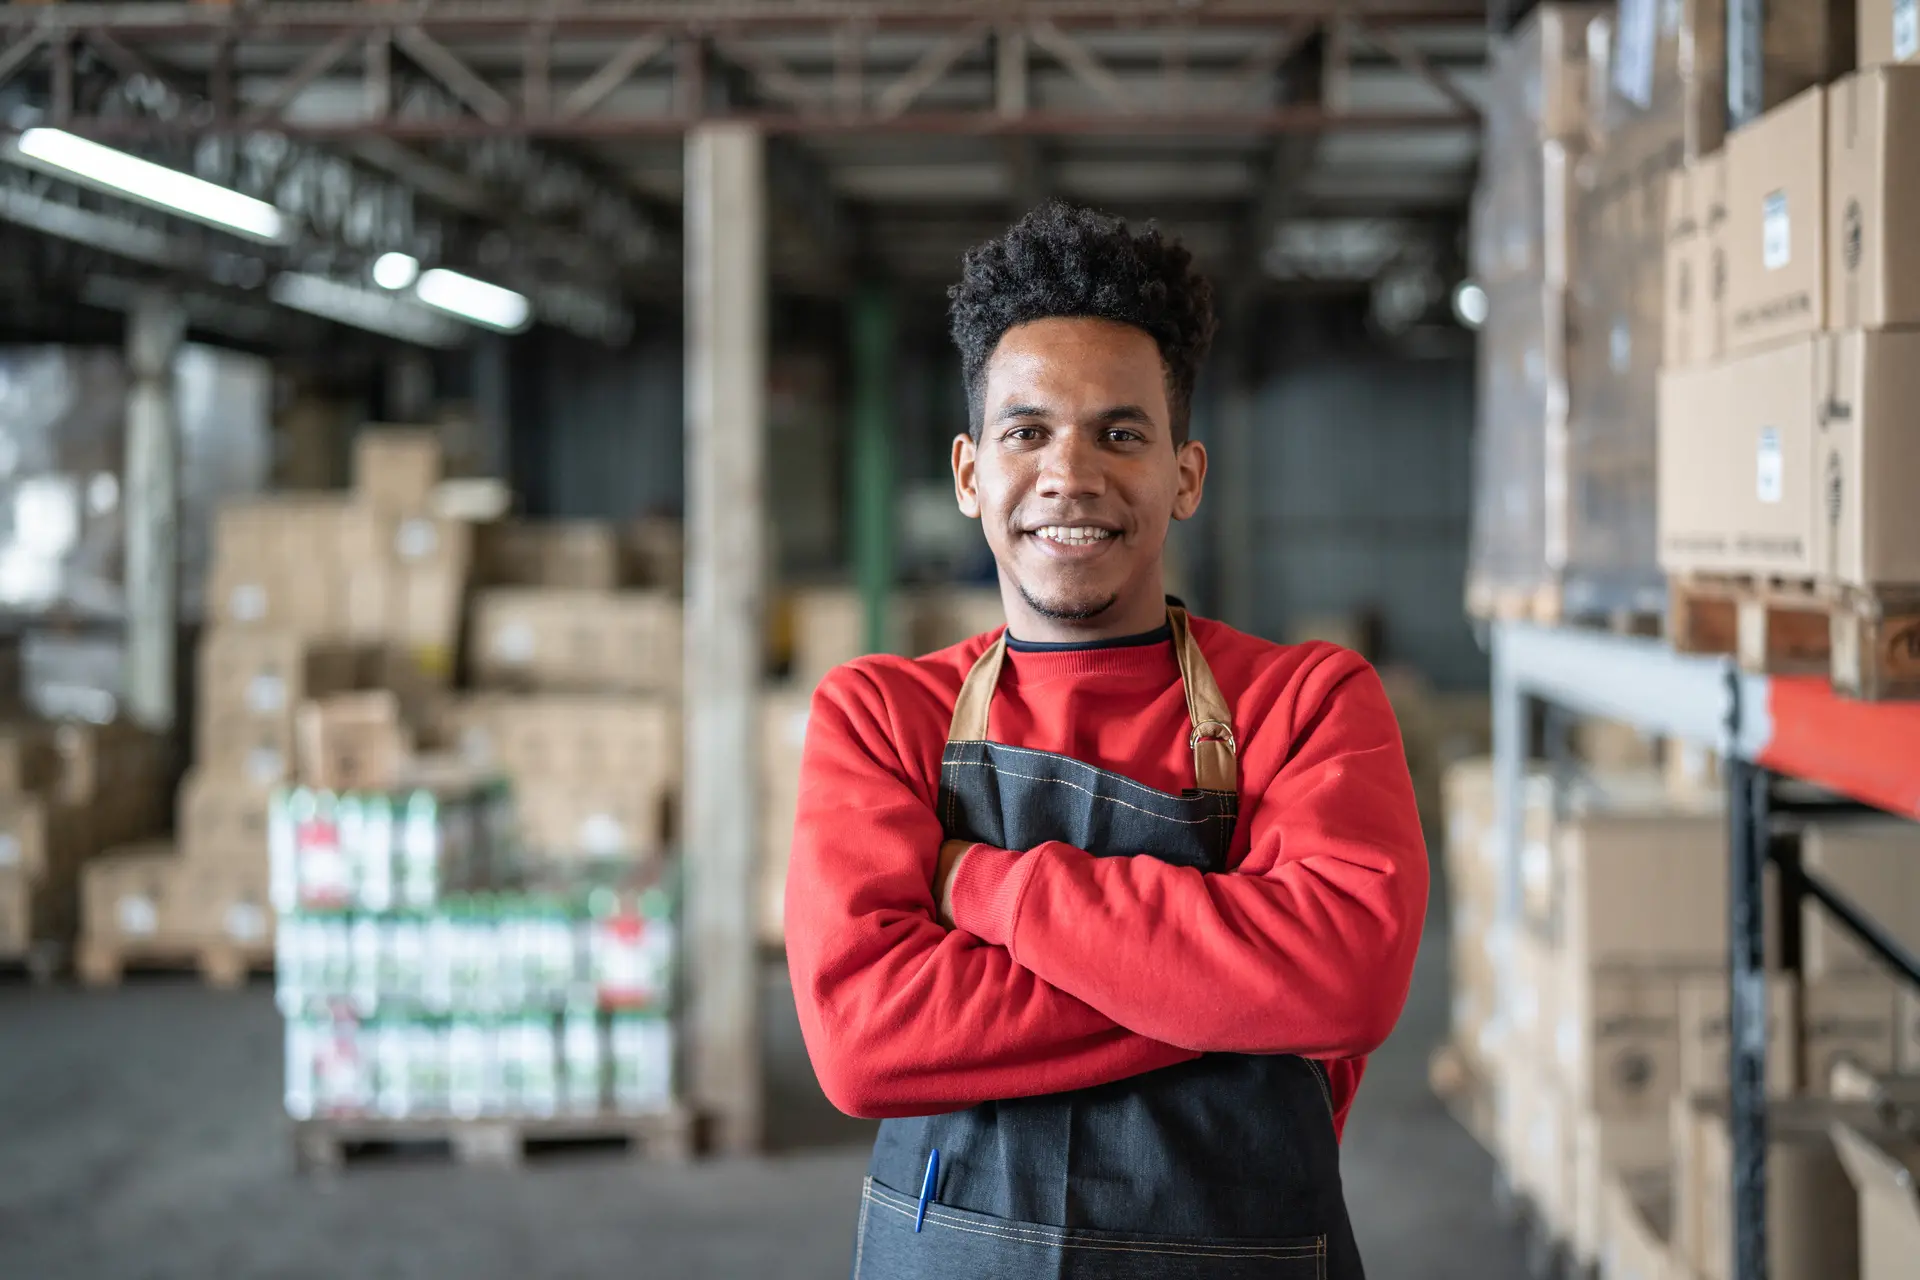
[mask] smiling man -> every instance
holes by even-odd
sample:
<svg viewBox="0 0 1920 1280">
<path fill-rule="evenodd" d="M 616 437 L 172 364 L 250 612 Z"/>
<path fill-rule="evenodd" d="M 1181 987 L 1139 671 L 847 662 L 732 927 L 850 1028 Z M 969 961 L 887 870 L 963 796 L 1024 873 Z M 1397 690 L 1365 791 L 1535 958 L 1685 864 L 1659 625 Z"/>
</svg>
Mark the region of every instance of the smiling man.
<svg viewBox="0 0 1920 1280">
<path fill-rule="evenodd" d="M 1406 996 L 1427 896 L 1426 856 L 1397 727 L 1377 676 L 1357 655 L 1327 644 L 1281 647 L 1191 615 L 1164 594 L 1162 557 L 1169 526 L 1199 509 L 1209 459 L 1188 431 L 1195 380 L 1214 330 L 1210 289 L 1177 243 L 1055 202 L 969 254 L 951 298 L 971 421 L 952 449 L 957 502 L 981 524 L 997 561 L 1007 629 L 916 660 L 869 656 L 830 673 L 813 698 L 787 898 L 788 957 L 808 1051 L 830 1100 L 850 1114 L 885 1118 L 863 1190 L 854 1279 L 934 1278 L 1361 1277 L 1341 1187 L 1337 1141 L 1369 1053 L 1389 1034 Z"/>
</svg>

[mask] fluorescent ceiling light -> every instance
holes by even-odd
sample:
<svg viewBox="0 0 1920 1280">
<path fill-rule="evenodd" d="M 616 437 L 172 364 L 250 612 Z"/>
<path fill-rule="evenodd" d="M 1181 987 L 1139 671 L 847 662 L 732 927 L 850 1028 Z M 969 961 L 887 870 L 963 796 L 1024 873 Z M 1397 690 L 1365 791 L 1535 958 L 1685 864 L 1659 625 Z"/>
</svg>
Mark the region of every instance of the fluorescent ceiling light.
<svg viewBox="0 0 1920 1280">
<path fill-rule="evenodd" d="M 1489 315 L 1490 303 L 1485 289 L 1473 281 L 1463 281 L 1455 289 L 1452 300 L 1455 317 L 1465 328 L 1478 329 L 1483 325 Z"/>
<path fill-rule="evenodd" d="M 373 332 L 428 346 L 453 347 L 469 332 L 436 312 L 425 309 L 407 298 L 315 275 L 285 271 L 274 278 L 268 296 L 279 305 Z"/>
<path fill-rule="evenodd" d="M 422 302 L 471 322 L 503 332 L 512 333 L 526 328 L 530 320 L 530 305 L 527 298 L 515 292 L 448 269 L 436 268 L 422 273 L 416 286 L 415 295 Z"/>
<path fill-rule="evenodd" d="M 384 289 L 398 291 L 412 285 L 419 276 L 420 268 L 418 260 L 408 254 L 397 252 L 387 252 L 379 256 L 373 264 L 371 273 L 374 283 Z"/>
<path fill-rule="evenodd" d="M 25 130 L 14 142 L 12 150 L 19 157 L 85 183 L 266 242 L 281 242 L 288 239 L 286 217 L 272 204 L 54 128 L 36 127 Z"/>
</svg>

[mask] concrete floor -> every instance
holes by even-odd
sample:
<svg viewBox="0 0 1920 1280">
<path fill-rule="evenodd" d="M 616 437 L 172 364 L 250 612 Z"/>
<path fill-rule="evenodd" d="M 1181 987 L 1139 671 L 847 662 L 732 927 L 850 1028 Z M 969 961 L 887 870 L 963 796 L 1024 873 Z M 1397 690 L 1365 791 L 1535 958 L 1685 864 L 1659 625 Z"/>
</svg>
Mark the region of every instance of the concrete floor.
<svg viewBox="0 0 1920 1280">
<path fill-rule="evenodd" d="M 278 1098 L 279 1028 L 266 985 L 220 994 L 180 980 L 136 980 L 117 992 L 37 991 L 14 979 L 0 986 L 0 1277 L 28 1280 L 266 1277 L 440 1278 L 635 1277 L 845 1280 L 868 1126 L 832 1112 L 808 1075 L 783 975 L 769 974 L 775 1153 L 763 1159 L 711 1161 L 680 1169 L 584 1154 L 510 1173 L 462 1168 L 443 1161 L 365 1162 L 323 1179 L 296 1177 Z M 1445 1026 L 1444 934 L 1432 928 L 1401 1028 L 1373 1062 L 1348 1127 L 1343 1164 L 1351 1209 L 1372 1280 L 1518 1280 L 1524 1273 L 1515 1236 L 1497 1222 L 1490 1200 L 1491 1163 L 1425 1089 L 1425 1056 Z"/>
</svg>

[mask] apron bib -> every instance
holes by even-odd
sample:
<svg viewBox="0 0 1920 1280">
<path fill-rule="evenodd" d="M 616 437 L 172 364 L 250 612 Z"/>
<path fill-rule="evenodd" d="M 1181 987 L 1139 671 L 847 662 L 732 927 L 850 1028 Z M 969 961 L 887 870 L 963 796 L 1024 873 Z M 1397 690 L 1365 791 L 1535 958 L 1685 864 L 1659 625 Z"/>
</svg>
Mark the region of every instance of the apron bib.
<svg viewBox="0 0 1920 1280">
<path fill-rule="evenodd" d="M 863 1190 L 852 1280 L 989 1277 L 995 1280 L 1243 1280 L 1360 1280 L 1363 1274 L 1346 1215 L 1328 1084 L 1318 1064 L 1298 1056 L 1218 1053 L 1109 1084 L 1062 1094 L 988 1102 L 959 1112 L 883 1121 Z M 1005 654 L 1004 635 L 977 660 L 957 697 L 938 801 L 945 837 L 1023 851 L 1054 839 L 1100 856 L 1142 854 L 1208 872 L 1224 872 L 1237 812 L 1237 765 L 1229 712 L 1180 607 L 1168 615 L 1191 718 L 1197 787 L 1173 795 L 1059 754 L 1032 751 L 987 740 L 988 712 Z M 922 1178 L 932 1149 L 940 1151 L 937 1181 L 921 1230 L 915 1231 Z"/>
</svg>

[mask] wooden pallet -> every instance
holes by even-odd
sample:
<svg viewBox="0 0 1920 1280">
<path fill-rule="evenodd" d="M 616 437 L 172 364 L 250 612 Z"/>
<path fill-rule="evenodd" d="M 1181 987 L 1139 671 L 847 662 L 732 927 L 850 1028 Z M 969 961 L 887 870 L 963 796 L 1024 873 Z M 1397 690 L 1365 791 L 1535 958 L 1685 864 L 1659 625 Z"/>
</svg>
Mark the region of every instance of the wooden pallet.
<svg viewBox="0 0 1920 1280">
<path fill-rule="evenodd" d="M 1636 609 L 1614 609 L 1601 612 L 1581 612 L 1569 606 L 1565 586 L 1559 582 L 1549 582 L 1528 588 L 1502 586 L 1475 579 L 1468 584 L 1466 610 L 1469 617 L 1496 622 L 1522 622 L 1545 626 L 1572 626 L 1627 635 L 1654 635 L 1659 633 L 1660 619 L 1656 614 Z"/>
<path fill-rule="evenodd" d="M 1809 579 L 1686 574 L 1669 581 L 1668 638 L 1681 653 L 1732 654 L 1743 670 L 1762 675 L 1826 675 L 1840 693 L 1872 701 L 1920 697 L 1920 588 L 1888 588 L 1871 591 L 1825 585 Z"/>
<path fill-rule="evenodd" d="M 336 1169 L 361 1158 L 404 1152 L 443 1155 L 463 1165 L 516 1168 L 530 1155 L 589 1144 L 618 1146 L 633 1157 L 671 1161 L 686 1161 L 695 1151 L 695 1127 L 687 1110 L 676 1107 L 659 1113 L 574 1116 L 463 1119 L 451 1117 L 392 1119 L 377 1117 L 327 1117 L 294 1122 L 293 1130 L 296 1165 L 303 1171 Z"/>
<path fill-rule="evenodd" d="M 208 986 L 224 989 L 243 987 L 250 973 L 271 971 L 274 955 L 270 945 L 243 946 L 227 941 L 211 941 L 199 944 L 148 945 L 90 939 L 82 941 L 75 950 L 75 966 L 81 982 L 90 987 L 119 986 L 127 971 L 178 972 L 197 972 Z"/>
</svg>

